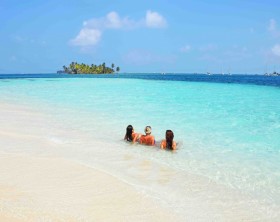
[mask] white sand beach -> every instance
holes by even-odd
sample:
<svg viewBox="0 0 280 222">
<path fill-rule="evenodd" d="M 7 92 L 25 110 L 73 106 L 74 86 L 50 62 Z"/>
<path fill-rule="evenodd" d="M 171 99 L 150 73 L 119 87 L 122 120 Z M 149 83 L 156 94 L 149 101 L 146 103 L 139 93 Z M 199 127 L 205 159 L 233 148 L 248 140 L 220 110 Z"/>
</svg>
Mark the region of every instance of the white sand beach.
<svg viewBox="0 0 280 222">
<path fill-rule="evenodd" d="M 180 175 L 163 166 L 159 166 L 146 160 L 135 160 L 133 156 L 123 156 L 128 165 L 137 165 L 138 173 L 133 175 L 136 179 L 153 184 L 149 178 L 152 168 L 157 169 L 156 181 L 167 193 L 160 193 L 154 196 L 137 188 L 129 183 L 101 170 L 87 166 L 67 157 L 61 150 L 69 145 L 49 140 L 45 135 L 49 133 L 66 136 L 61 129 L 57 129 L 51 117 L 33 108 L 19 105 L 2 103 L 0 107 L 0 222 L 60 221 L 202 221 L 275 221 L 279 220 L 279 214 L 275 214 L 276 211 L 270 211 L 271 207 L 257 203 L 252 198 L 203 178 L 193 175 Z M 175 181 L 182 186 L 172 187 Z M 185 191 L 178 196 L 175 190 Z M 71 138 L 71 131 L 66 133 Z M 280 207 L 276 206 L 272 209 L 276 210 Z M 160 195 L 164 201 L 159 200 Z"/>
<path fill-rule="evenodd" d="M 1 104 L 1 112 L 0 143 L 2 150 L 18 150 L 16 153 L 0 152 L 0 222 L 27 221 L 123 221 L 169 221 L 176 218 L 174 214 L 159 208 L 153 202 L 153 200 L 143 195 L 135 190 L 130 186 L 114 177 L 103 172 L 81 165 L 75 162 L 60 158 L 54 157 L 41 157 L 22 153 L 26 147 L 30 146 L 33 150 L 37 147 L 41 150 L 48 149 L 55 145 L 44 139 L 42 134 L 45 126 L 39 124 L 47 124 L 47 122 L 40 113 L 25 107 L 3 104 Z"/>
</svg>

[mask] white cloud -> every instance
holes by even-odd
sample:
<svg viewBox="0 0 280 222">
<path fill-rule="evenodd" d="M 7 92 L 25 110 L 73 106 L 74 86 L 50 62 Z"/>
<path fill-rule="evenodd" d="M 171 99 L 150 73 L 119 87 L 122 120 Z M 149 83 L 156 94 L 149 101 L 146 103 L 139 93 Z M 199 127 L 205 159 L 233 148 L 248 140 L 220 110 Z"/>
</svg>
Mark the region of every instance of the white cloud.
<svg viewBox="0 0 280 222">
<path fill-rule="evenodd" d="M 162 17 L 159 13 L 148 10 L 146 14 L 146 19 L 145 19 L 147 27 L 154 28 L 161 28 L 165 27 L 167 23 L 166 22 L 166 21 L 163 16 Z"/>
<path fill-rule="evenodd" d="M 186 52 L 185 53 L 190 51 L 191 47 L 190 45 L 186 45 L 180 48 L 181 53 L 182 52 Z"/>
<path fill-rule="evenodd" d="M 111 29 L 132 28 L 136 26 L 136 22 L 128 17 L 121 18 L 118 14 L 118 13 L 113 11 L 109 13 L 104 17 L 98 18 L 94 18 L 84 22 L 83 25 L 85 27 L 97 29 L 101 30 L 110 29 Z"/>
<path fill-rule="evenodd" d="M 280 44 L 277 44 L 273 46 L 271 50 L 274 55 L 279 56 L 280 56 Z"/>
<path fill-rule="evenodd" d="M 14 36 L 12 37 L 15 42 L 20 43 L 24 42 L 25 40 L 23 37 L 19 36 Z"/>
<path fill-rule="evenodd" d="M 113 28 L 117 29 L 122 27 L 123 23 L 123 22 L 120 18 L 118 14 L 115 12 L 111 12 L 107 14 L 106 19 L 107 20 L 105 20 L 107 24 L 104 24 L 109 28 Z"/>
<path fill-rule="evenodd" d="M 272 32 L 276 30 L 276 21 L 274 19 L 270 19 L 269 23 L 268 30 Z"/>
<path fill-rule="evenodd" d="M 246 46 L 241 47 L 237 46 L 235 46 L 225 51 L 221 54 L 221 57 L 225 59 L 223 60 L 234 61 L 239 61 L 247 59 L 251 57 L 252 55 Z"/>
<path fill-rule="evenodd" d="M 98 18 L 94 18 L 83 22 L 83 26 L 78 35 L 74 39 L 70 40 L 70 44 L 77 46 L 87 47 L 88 46 L 95 46 L 100 42 L 103 32 L 108 29 L 131 29 L 140 27 L 157 28 L 161 28 L 166 26 L 166 22 L 164 18 L 158 12 L 147 11 L 145 19 L 141 19 L 137 21 L 133 20 L 128 17 L 120 17 L 117 12 L 113 11 L 109 13 L 104 17 Z"/>
<path fill-rule="evenodd" d="M 280 30 L 278 30 L 277 25 L 277 23 L 275 19 L 270 19 L 268 27 L 269 32 L 275 37 L 280 37 Z"/>
<path fill-rule="evenodd" d="M 95 45 L 100 41 L 101 37 L 102 34 L 100 30 L 96 29 L 90 29 L 85 27 L 85 28 L 82 29 L 76 37 L 76 38 L 70 41 L 71 44 L 78 46 L 90 46 Z"/>
<path fill-rule="evenodd" d="M 199 49 L 200 51 L 205 52 L 212 51 L 217 49 L 217 46 L 213 44 L 209 44 L 207 45 L 201 46 Z"/>
<path fill-rule="evenodd" d="M 130 51 L 123 56 L 123 59 L 124 63 L 127 63 L 141 66 L 150 64 L 159 63 L 170 64 L 175 62 L 176 58 L 174 55 L 159 55 L 149 51 L 141 49 L 142 50 L 136 50 L 138 49 Z"/>
</svg>

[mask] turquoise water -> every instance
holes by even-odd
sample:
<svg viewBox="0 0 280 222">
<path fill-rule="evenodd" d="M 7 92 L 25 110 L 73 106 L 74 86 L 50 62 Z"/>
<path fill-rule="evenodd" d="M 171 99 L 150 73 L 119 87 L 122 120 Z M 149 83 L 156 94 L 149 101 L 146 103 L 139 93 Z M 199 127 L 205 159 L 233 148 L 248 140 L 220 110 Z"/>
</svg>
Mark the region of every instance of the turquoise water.
<svg viewBox="0 0 280 222">
<path fill-rule="evenodd" d="M 204 176 L 216 182 L 241 191 L 275 204 L 280 204 L 280 88 L 278 87 L 243 84 L 233 84 L 198 82 L 146 80 L 142 79 L 70 78 L 63 79 L 55 78 L 46 79 L 13 79 L 0 81 L 0 100 L 5 101 L 41 107 L 54 115 L 57 120 L 69 126 L 91 134 L 94 139 L 115 145 L 117 149 L 109 152 L 133 152 L 140 156 L 145 156 L 154 162 L 162 163 L 175 170 L 190 172 L 194 174 Z M 136 131 L 142 133 L 145 126 L 150 124 L 157 142 L 163 139 L 166 129 L 172 129 L 175 135 L 175 140 L 179 142 L 179 148 L 176 153 L 164 152 L 152 151 L 136 146 L 132 151 L 127 144 L 122 141 L 126 127 L 129 123 L 133 125 Z"/>
</svg>

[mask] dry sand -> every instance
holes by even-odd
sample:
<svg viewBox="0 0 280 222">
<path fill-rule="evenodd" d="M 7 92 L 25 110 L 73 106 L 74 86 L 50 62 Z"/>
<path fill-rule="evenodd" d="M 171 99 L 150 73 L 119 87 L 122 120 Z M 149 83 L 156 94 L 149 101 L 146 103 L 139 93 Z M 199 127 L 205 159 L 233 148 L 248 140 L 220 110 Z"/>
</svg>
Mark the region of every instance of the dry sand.
<svg viewBox="0 0 280 222">
<path fill-rule="evenodd" d="M 174 215 L 157 208 L 151 199 L 136 192 L 132 187 L 105 173 L 78 164 L 67 160 L 33 157 L 29 155 L 6 154 L 0 153 L 0 222 L 9 221 L 169 221 L 174 219 Z"/>
</svg>

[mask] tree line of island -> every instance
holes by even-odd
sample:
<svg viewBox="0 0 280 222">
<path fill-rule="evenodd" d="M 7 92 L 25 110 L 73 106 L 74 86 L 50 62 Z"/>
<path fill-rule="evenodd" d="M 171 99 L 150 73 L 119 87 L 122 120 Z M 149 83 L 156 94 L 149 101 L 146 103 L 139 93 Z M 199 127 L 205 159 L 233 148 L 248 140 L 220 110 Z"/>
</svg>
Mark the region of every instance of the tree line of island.
<svg viewBox="0 0 280 222">
<path fill-rule="evenodd" d="M 99 65 L 97 65 L 93 64 L 89 65 L 82 63 L 73 62 L 68 66 L 63 65 L 63 70 L 56 71 L 58 72 L 56 73 L 77 74 L 112 74 L 120 71 L 120 67 L 116 67 L 116 69 L 114 69 L 115 67 L 114 63 L 111 64 L 111 67 L 107 67 L 105 63 L 105 62 Z"/>
</svg>

